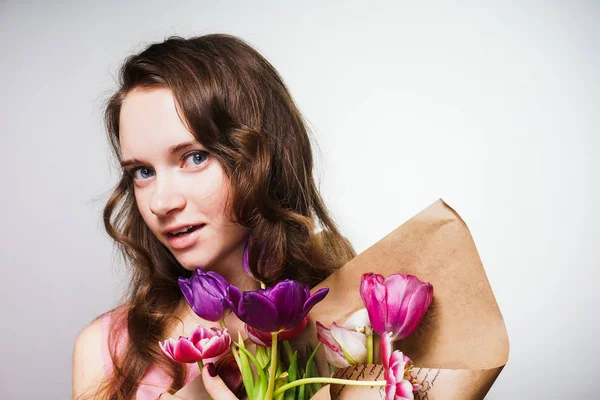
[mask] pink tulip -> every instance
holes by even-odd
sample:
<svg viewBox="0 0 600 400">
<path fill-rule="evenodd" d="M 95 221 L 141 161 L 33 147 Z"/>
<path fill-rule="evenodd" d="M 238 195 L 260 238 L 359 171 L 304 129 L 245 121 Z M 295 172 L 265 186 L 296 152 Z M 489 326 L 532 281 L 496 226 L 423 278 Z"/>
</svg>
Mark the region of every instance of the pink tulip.
<svg viewBox="0 0 600 400">
<path fill-rule="evenodd" d="M 381 338 L 381 355 L 384 368 L 384 376 L 386 380 L 386 400 L 396 400 L 413 399 L 413 391 L 417 390 L 421 387 L 417 382 L 413 372 L 413 365 L 411 360 L 400 351 L 393 351 L 392 333 L 386 332 Z"/>
<path fill-rule="evenodd" d="M 198 325 L 193 331 L 189 338 L 181 336 L 177 340 L 171 339 L 167 339 L 164 343 L 159 342 L 161 350 L 172 360 L 178 362 L 195 363 L 201 360 L 205 360 L 209 359 L 214 360 L 221 356 L 229 350 L 231 343 L 231 338 L 226 328 L 208 328 Z"/>
<path fill-rule="evenodd" d="M 389 368 L 385 368 L 384 375 L 386 382 L 386 400 L 414 400 L 414 392 L 419 389 L 420 385 L 416 384 L 416 379 L 413 374 L 412 369 L 412 361 L 400 351 L 395 350 L 388 361 Z"/>
<path fill-rule="evenodd" d="M 425 314 L 433 298 L 433 287 L 430 283 L 422 282 L 416 277 L 412 275 L 394 274 L 384 280 L 381 274 L 366 273 L 361 277 L 360 293 L 368 312 L 370 321 L 375 332 L 382 336 L 385 332 L 390 332 L 392 340 L 404 339 L 414 331 Z"/>
</svg>

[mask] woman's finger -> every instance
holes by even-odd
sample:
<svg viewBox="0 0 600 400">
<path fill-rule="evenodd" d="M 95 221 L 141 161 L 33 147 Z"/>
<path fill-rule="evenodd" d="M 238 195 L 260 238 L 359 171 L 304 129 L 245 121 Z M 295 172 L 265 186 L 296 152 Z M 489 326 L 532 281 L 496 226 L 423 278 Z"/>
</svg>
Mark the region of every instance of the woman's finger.
<svg viewBox="0 0 600 400">
<path fill-rule="evenodd" d="M 217 374 L 216 369 L 213 363 L 208 363 L 203 369 L 202 373 L 202 377 L 206 391 L 208 392 L 213 399 L 226 400 L 237 400 L 237 398 L 229 389 L 223 381 Z"/>
</svg>

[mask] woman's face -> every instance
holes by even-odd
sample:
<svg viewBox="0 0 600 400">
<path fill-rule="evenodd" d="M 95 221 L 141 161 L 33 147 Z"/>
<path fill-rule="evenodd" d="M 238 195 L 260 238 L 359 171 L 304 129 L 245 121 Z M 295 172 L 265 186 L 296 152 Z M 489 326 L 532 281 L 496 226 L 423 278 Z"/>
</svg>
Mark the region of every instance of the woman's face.
<svg viewBox="0 0 600 400">
<path fill-rule="evenodd" d="M 197 268 L 218 270 L 221 274 L 241 269 L 243 249 L 248 231 L 240 225 L 228 222 L 229 210 L 225 209 L 230 183 L 220 164 L 194 137 L 186 128 L 179 118 L 171 91 L 167 89 L 153 89 L 148 91 L 134 90 L 127 95 L 123 103 L 120 116 L 120 142 L 123 166 L 133 175 L 135 197 L 139 211 L 149 228 L 172 253 L 184 268 L 191 270 Z"/>
</svg>

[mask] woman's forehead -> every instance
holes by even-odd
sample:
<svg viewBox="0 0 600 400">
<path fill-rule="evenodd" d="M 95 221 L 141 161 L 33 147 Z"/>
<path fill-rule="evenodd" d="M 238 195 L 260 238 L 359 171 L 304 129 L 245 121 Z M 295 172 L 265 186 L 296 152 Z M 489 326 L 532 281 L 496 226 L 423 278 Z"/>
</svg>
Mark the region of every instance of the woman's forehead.
<svg viewBox="0 0 600 400">
<path fill-rule="evenodd" d="M 196 140 L 192 134 L 181 121 L 177 112 L 173 96 L 169 89 L 160 88 L 149 90 L 135 90 L 129 93 L 124 100 L 121 110 L 119 122 L 119 137 L 123 158 L 136 156 L 130 152 L 168 152 L 174 147 L 186 142 Z"/>
</svg>

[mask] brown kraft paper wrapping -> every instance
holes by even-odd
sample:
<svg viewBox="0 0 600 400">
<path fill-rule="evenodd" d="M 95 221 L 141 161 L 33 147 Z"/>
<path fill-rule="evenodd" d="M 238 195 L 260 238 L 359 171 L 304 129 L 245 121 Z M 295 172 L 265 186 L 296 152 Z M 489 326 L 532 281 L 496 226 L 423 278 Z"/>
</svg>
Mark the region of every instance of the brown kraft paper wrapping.
<svg viewBox="0 0 600 400">
<path fill-rule="evenodd" d="M 466 224 L 455 211 L 440 199 L 400 226 L 338 270 L 313 290 L 328 287 L 330 291 L 327 297 L 313 308 L 310 315 L 310 323 L 299 339 L 309 342 L 313 348 L 317 345 L 315 321 L 319 321 L 328 327 L 335 321 L 341 324 L 354 312 L 364 307 L 359 291 L 361 275 L 367 272 L 379 273 L 386 277 L 395 273 L 412 274 L 424 281 L 431 282 L 434 288 L 434 301 L 420 326 L 408 339 L 395 343 L 395 349 L 399 349 L 413 360 L 418 382 L 423 386 L 415 395 L 415 399 L 456 400 L 483 399 L 508 360 L 509 343 L 505 325 L 474 243 Z M 312 398 L 317 400 L 336 399 L 385 399 L 384 387 L 367 387 L 327 385 Z M 382 365 L 367 365 L 337 371 L 336 377 L 365 380 L 383 380 Z M 328 367 L 323 351 L 318 351 L 317 362 L 321 376 L 328 376 Z M 375 341 L 375 361 L 379 363 L 379 341 Z"/>
</svg>

